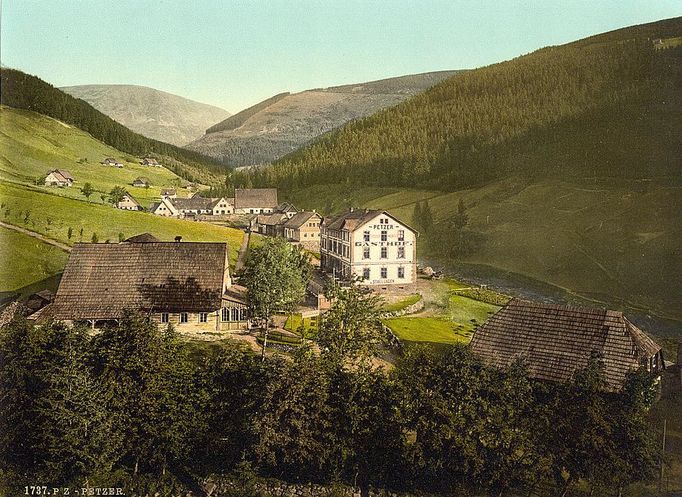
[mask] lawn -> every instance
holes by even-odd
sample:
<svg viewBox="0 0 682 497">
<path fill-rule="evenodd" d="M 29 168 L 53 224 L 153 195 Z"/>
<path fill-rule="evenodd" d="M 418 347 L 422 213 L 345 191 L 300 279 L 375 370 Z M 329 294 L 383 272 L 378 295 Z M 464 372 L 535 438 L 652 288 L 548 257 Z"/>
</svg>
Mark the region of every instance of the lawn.
<svg viewBox="0 0 682 497">
<path fill-rule="evenodd" d="M 177 235 L 182 236 L 184 241 L 206 241 L 227 242 L 229 246 L 230 261 L 233 266 L 244 234 L 240 230 L 217 226 L 207 223 L 160 217 L 147 213 L 121 210 L 111 207 L 53 195 L 15 184 L 0 183 L 0 220 L 40 233 L 48 237 L 70 245 L 79 241 L 90 242 L 95 233 L 99 242 L 109 241 L 118 242 L 120 236 L 126 238 L 139 233 L 149 232 L 163 241 L 172 241 Z M 68 229 L 72 227 L 72 237 L 68 236 Z"/>
<path fill-rule="evenodd" d="M 458 330 L 466 332 L 473 332 L 476 327 L 482 324 L 492 315 L 498 311 L 501 307 L 457 295 L 452 295 L 449 299 L 449 303 L 448 310 L 450 319 L 460 326 Z"/>
<path fill-rule="evenodd" d="M 89 134 L 51 118 L 32 112 L 1 106 L 0 111 L 0 148 L 3 152 L 0 158 L 0 179 L 25 184 L 33 184 L 36 178 L 43 176 L 50 170 L 57 168 L 66 169 L 75 177 L 75 185 L 69 188 L 39 187 L 45 191 L 72 198 L 85 199 L 80 190 L 88 181 L 96 190 L 89 199 L 93 202 L 102 203 L 101 194 L 107 194 L 116 186 L 124 186 L 145 208 L 158 197 L 161 187 L 176 187 L 180 196 L 189 197 L 190 191 L 179 186 L 188 183 L 167 169 L 140 165 L 138 157 L 117 150 L 95 139 Z M 99 163 L 106 157 L 113 157 L 125 165 L 122 169 L 104 166 Z M 131 185 L 134 179 L 141 176 L 147 177 L 151 182 L 151 188 L 136 188 Z"/>
<path fill-rule="evenodd" d="M 413 294 L 401 300 L 392 303 L 388 303 L 383 306 L 382 309 L 383 312 L 396 312 L 401 311 L 410 306 L 419 302 L 423 297 L 419 294 Z"/>
<path fill-rule="evenodd" d="M 60 249 L 24 234 L 0 227 L 0 268 L 0 292 L 16 290 L 32 283 L 49 277 L 61 271 L 65 264 L 68 257 L 67 253 Z"/>
<path fill-rule="evenodd" d="M 457 330 L 458 324 L 444 317 L 401 317 L 397 318 L 390 318 L 383 321 L 401 340 L 412 342 L 420 342 L 443 343 L 449 344 L 458 343 L 468 343 L 471 338 L 471 333 L 463 330 Z"/>
<path fill-rule="evenodd" d="M 302 318 L 301 313 L 297 313 L 289 315 L 283 328 L 286 330 L 294 333 L 298 333 L 302 325 L 307 339 L 310 338 L 317 334 L 318 328 L 318 318 Z"/>
</svg>

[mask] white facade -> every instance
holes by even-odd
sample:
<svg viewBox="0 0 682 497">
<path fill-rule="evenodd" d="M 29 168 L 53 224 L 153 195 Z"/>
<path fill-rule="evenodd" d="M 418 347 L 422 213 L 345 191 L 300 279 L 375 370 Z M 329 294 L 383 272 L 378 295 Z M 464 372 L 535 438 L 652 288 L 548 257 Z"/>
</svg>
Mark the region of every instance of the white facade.
<svg viewBox="0 0 682 497">
<path fill-rule="evenodd" d="M 229 201 L 224 198 L 220 198 L 216 204 L 213 208 L 212 214 L 215 215 L 234 214 L 234 203 Z"/>
<path fill-rule="evenodd" d="M 179 215 L 179 212 L 165 196 L 159 203 L 152 211 L 153 214 L 166 217 L 175 217 Z"/>
<path fill-rule="evenodd" d="M 363 216 L 361 211 L 359 216 L 351 217 L 340 226 L 337 220 L 322 228 L 320 248 L 322 269 L 342 279 L 357 278 L 367 285 L 391 285 L 410 284 L 416 282 L 416 232 L 386 212 L 372 211 Z"/>
<path fill-rule="evenodd" d="M 117 203 L 117 208 L 125 210 L 132 210 L 134 211 L 141 210 L 140 204 L 133 198 L 127 194 L 122 198 L 122 200 Z"/>
</svg>

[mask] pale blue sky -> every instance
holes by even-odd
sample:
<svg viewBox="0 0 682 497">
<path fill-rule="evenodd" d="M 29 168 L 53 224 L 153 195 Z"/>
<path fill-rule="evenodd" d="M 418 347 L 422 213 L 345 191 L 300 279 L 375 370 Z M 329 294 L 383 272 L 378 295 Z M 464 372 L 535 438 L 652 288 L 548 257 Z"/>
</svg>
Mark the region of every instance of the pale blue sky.
<svg viewBox="0 0 682 497">
<path fill-rule="evenodd" d="M 56 86 L 103 83 L 145 85 L 222 107 L 234 113 L 276 93 L 372 80 L 417 72 L 478 67 L 508 59 L 547 45 L 559 44 L 617 28 L 682 15 L 682 0 L 677 0 L 443 1 L 385 1 L 355 0 L 319 1 L 237 0 L 2 0 L 1 63 L 35 74 Z"/>
</svg>

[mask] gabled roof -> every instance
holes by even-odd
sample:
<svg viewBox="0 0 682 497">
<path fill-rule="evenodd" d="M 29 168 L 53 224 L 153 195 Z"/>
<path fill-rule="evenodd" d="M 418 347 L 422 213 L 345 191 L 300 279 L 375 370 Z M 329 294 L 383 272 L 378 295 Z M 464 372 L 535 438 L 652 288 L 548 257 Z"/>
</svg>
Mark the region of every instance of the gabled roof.
<svg viewBox="0 0 682 497">
<path fill-rule="evenodd" d="M 148 243 L 157 242 L 161 241 L 150 233 L 143 233 L 141 234 L 135 235 L 124 240 L 124 242 L 135 243 Z"/>
<path fill-rule="evenodd" d="M 141 204 L 129 193 L 127 192 L 123 195 L 123 199 L 127 198 L 128 199 L 137 206 L 141 208 Z"/>
<path fill-rule="evenodd" d="M 275 211 L 280 212 L 286 213 L 293 212 L 293 213 L 298 212 L 298 209 L 292 204 L 288 202 L 284 202 L 280 204 L 275 208 Z"/>
<path fill-rule="evenodd" d="M 252 208 L 270 208 L 274 209 L 278 205 L 277 198 L 277 188 L 262 188 L 260 189 L 235 189 L 235 208 L 239 209 Z"/>
<path fill-rule="evenodd" d="M 610 390 L 618 390 L 622 386 L 627 372 L 647 363 L 661 348 L 654 341 L 617 311 L 528 302 L 514 299 L 477 330 L 470 344 L 471 350 L 485 361 L 499 367 L 507 367 L 518 359 L 523 359 L 532 378 L 560 382 L 569 382 L 576 371 L 587 366 L 593 354 L 600 355 L 605 367 L 605 378 Z"/>
<path fill-rule="evenodd" d="M 74 245 L 49 314 L 56 319 L 80 320 L 85 319 L 118 319 L 126 309 L 162 312 L 197 312 L 214 310 L 220 308 L 224 288 L 227 259 L 227 243 L 169 242 L 150 242 L 146 243 L 93 244 L 78 243 Z"/>
<path fill-rule="evenodd" d="M 73 182 L 74 178 L 68 170 L 62 169 L 55 169 L 48 172 L 48 176 L 51 174 L 55 176 L 61 181 L 69 181 Z"/>
<path fill-rule="evenodd" d="M 302 211 L 304 212 L 299 212 L 293 215 L 284 225 L 285 228 L 297 229 L 314 217 L 317 217 L 321 219 L 321 217 L 318 213 L 311 211 Z"/>
<path fill-rule="evenodd" d="M 196 197 L 192 197 L 190 198 L 172 198 L 168 200 L 177 210 L 212 210 L 220 199 L 218 198 Z"/>
<path fill-rule="evenodd" d="M 272 226 L 279 225 L 283 224 L 287 219 L 286 215 L 282 213 L 271 213 L 273 214 L 259 215 L 258 218 L 258 223 L 264 225 Z"/>
<path fill-rule="evenodd" d="M 136 183 L 151 184 L 151 182 L 149 178 L 145 177 L 137 177 L 133 182 L 134 185 Z"/>
<path fill-rule="evenodd" d="M 418 233 L 413 229 L 388 212 L 383 210 L 369 209 L 351 209 L 336 217 L 323 218 L 323 224 L 327 229 L 336 230 L 345 230 L 354 231 L 375 218 L 381 215 L 387 216 L 397 222 L 414 232 Z"/>
<path fill-rule="evenodd" d="M 161 189 L 160 194 L 163 195 L 175 195 L 176 193 L 176 189 L 174 188 L 163 188 L 165 189 Z"/>
</svg>

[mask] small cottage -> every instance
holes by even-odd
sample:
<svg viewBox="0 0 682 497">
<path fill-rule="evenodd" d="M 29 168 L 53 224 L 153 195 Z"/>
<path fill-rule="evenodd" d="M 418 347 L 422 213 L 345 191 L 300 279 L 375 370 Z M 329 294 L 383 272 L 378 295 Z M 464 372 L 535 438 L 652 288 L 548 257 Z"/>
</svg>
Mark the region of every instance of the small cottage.
<svg viewBox="0 0 682 497">
<path fill-rule="evenodd" d="M 138 177 L 132 182 L 132 186 L 137 187 L 147 188 L 151 185 L 151 181 L 146 177 Z"/>
<path fill-rule="evenodd" d="M 155 158 L 150 157 L 146 157 L 142 159 L 141 164 L 146 166 L 157 167 L 162 167 Z"/>
<path fill-rule="evenodd" d="M 163 198 L 176 198 L 177 194 L 176 189 L 172 188 L 163 188 L 165 189 L 161 189 L 160 196 Z"/>
<path fill-rule="evenodd" d="M 320 246 L 320 229 L 322 217 L 314 211 L 303 211 L 297 213 L 283 224 L 284 235 L 289 241 L 294 242 L 313 252 L 319 252 Z"/>
<path fill-rule="evenodd" d="M 44 182 L 45 186 L 69 187 L 73 185 L 74 178 L 68 170 L 62 169 L 55 169 L 47 173 L 46 177 Z"/>
<path fill-rule="evenodd" d="M 136 200 L 133 196 L 126 192 L 123 197 L 116 205 L 117 209 L 137 211 L 144 210 L 140 203 Z"/>
<path fill-rule="evenodd" d="M 123 164 L 118 161 L 114 158 L 105 158 L 101 163 L 102 165 L 114 167 L 118 168 L 122 168 Z"/>
<path fill-rule="evenodd" d="M 470 344 L 471 350 L 485 362 L 504 369 L 519 359 L 524 362 L 532 378 L 556 382 L 569 382 L 577 370 L 585 368 L 593 356 L 599 356 L 603 362 L 605 379 L 609 391 L 617 391 L 623 386 L 627 373 L 642 367 L 649 371 L 657 373 L 665 368 L 661 347 L 630 321 L 619 311 L 530 302 L 514 299 L 484 323 L 476 332 Z"/>
</svg>

